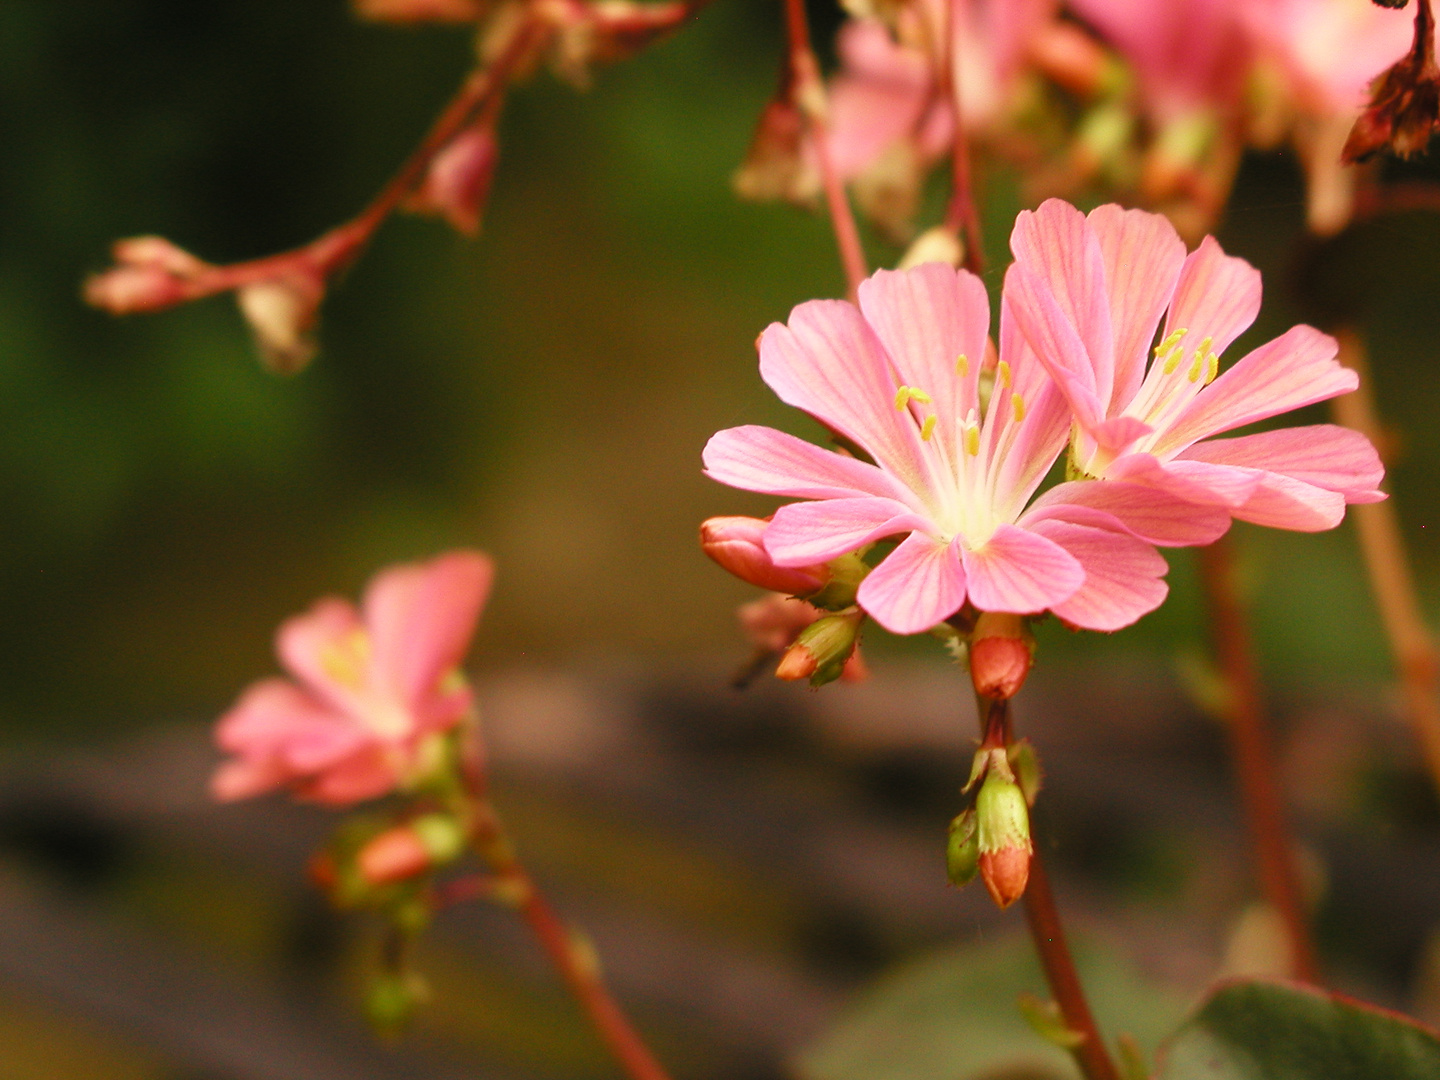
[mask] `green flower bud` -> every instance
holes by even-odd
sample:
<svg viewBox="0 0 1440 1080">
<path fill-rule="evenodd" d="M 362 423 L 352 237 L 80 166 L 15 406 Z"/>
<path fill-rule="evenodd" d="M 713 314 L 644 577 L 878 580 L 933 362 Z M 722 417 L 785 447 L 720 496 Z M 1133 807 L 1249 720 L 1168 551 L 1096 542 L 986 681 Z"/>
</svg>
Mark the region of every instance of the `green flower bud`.
<svg viewBox="0 0 1440 1080">
<path fill-rule="evenodd" d="M 1023 895 L 1028 879 L 1032 849 L 1026 800 L 1020 787 L 1009 773 L 1009 769 L 992 768 L 987 773 L 978 795 L 976 805 L 979 871 L 992 897 L 1000 908 L 1005 908 Z"/>
<path fill-rule="evenodd" d="M 972 880 L 978 871 L 979 849 L 976 812 L 972 809 L 968 809 L 954 818 L 949 827 L 947 850 L 947 874 L 952 885 L 962 887 Z"/>
</svg>

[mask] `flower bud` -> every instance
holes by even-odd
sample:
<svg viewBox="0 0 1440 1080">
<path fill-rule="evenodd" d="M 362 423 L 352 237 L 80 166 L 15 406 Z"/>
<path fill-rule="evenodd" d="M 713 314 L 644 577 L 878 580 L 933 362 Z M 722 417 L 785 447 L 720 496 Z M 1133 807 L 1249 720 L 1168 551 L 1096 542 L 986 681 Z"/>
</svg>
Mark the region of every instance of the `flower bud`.
<svg viewBox="0 0 1440 1080">
<path fill-rule="evenodd" d="M 964 260 L 964 246 L 955 230 L 942 225 L 933 227 L 920 234 L 911 244 L 898 264 L 897 269 L 904 270 L 930 262 L 940 262 L 958 268 Z"/>
<path fill-rule="evenodd" d="M 779 593 L 771 593 L 759 599 L 742 605 L 736 610 L 743 634 L 758 649 L 766 653 L 779 653 L 788 649 L 802 631 L 824 614 L 808 602 Z"/>
<path fill-rule="evenodd" d="M 976 803 L 979 872 L 993 900 L 1003 909 L 1021 897 L 1028 881 L 1032 847 L 1030 839 L 1028 811 L 1024 795 L 1006 768 L 990 768 L 981 786 Z"/>
<path fill-rule="evenodd" d="M 483 123 L 474 125 L 457 135 L 432 161 L 423 182 L 406 201 L 405 208 L 413 212 L 443 216 L 458 232 L 471 237 L 478 234 L 481 217 L 494 174 L 498 153 L 498 143 L 492 126 Z"/>
<path fill-rule="evenodd" d="M 361 848 L 357 856 L 358 869 L 363 880 L 373 886 L 390 884 L 417 876 L 457 858 L 464 848 L 465 838 L 463 829 L 453 818 L 442 814 L 426 814 L 376 835 Z"/>
<path fill-rule="evenodd" d="M 973 685 L 977 694 L 990 699 L 1010 699 L 1023 686 L 1033 661 L 1033 639 L 1023 617 L 1009 613 L 982 612 L 977 620 L 970 642 L 969 657 Z"/>
<path fill-rule="evenodd" d="M 354 7 L 360 17 L 372 20 L 406 23 L 427 22 L 460 23 L 476 21 L 483 13 L 483 5 L 476 0 L 355 0 Z"/>
<path fill-rule="evenodd" d="M 758 201 L 781 199 L 804 205 L 811 203 L 820 192 L 820 178 L 811 153 L 805 143 L 806 123 L 799 106 L 785 94 L 771 100 L 764 108 L 743 162 L 732 177 L 732 189 L 742 198 Z"/>
<path fill-rule="evenodd" d="M 857 645 L 859 630 L 865 615 L 857 609 L 850 612 L 826 615 L 805 628 L 786 652 L 776 670 L 777 677 L 788 680 L 808 678 L 812 687 L 819 687 L 840 677 Z"/>
<path fill-rule="evenodd" d="M 192 282 L 210 269 L 208 265 L 159 236 L 142 236 L 119 241 L 111 249 L 116 267 L 88 279 L 84 291 L 86 302 L 116 315 L 164 310 L 196 296 Z"/>
<path fill-rule="evenodd" d="M 1122 87 L 1117 85 L 1123 78 L 1123 67 L 1113 60 L 1098 41 L 1075 24 L 1056 20 L 1034 33 L 1029 43 L 1029 57 L 1033 64 L 1050 79 L 1073 94 L 1085 98 L 1104 92 L 1117 93 Z"/>
<path fill-rule="evenodd" d="M 303 369 L 315 356 L 317 348 L 313 335 L 325 289 L 323 280 L 318 274 L 297 272 L 241 286 L 237 291 L 237 302 L 253 333 L 264 363 L 278 374 L 293 374 Z"/>
<path fill-rule="evenodd" d="M 947 874 L 952 886 L 961 887 L 973 879 L 978 870 L 979 849 L 976 812 L 972 809 L 967 809 L 951 821 L 949 829 L 946 855 L 947 861 Z"/>
<path fill-rule="evenodd" d="M 777 567 L 763 546 L 763 535 L 768 522 L 762 519 L 740 516 L 711 517 L 700 526 L 701 549 L 721 567 L 750 584 L 777 592 L 803 596 L 818 591 L 831 576 L 829 569 L 822 565 L 798 568 Z"/>
</svg>

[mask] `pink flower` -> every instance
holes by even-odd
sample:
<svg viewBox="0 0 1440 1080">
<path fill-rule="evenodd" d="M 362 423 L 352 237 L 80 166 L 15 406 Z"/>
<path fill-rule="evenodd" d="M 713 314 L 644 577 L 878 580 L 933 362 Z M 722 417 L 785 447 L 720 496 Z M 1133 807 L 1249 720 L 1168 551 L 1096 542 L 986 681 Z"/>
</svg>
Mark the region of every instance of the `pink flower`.
<svg viewBox="0 0 1440 1080">
<path fill-rule="evenodd" d="M 407 200 L 405 206 L 409 211 L 443 216 L 456 230 L 469 237 L 476 237 L 494 175 L 498 154 L 498 145 L 492 121 L 474 124 L 457 135 L 432 161 L 422 183 Z"/>
<path fill-rule="evenodd" d="M 1225 514 L 1130 485 L 1071 485 L 1075 498 L 1053 498 L 1027 511 L 1025 506 L 1066 442 L 1071 420 L 1064 398 L 1018 332 L 1009 287 L 1002 305 L 999 361 L 988 403 L 982 401 L 981 366 L 987 343 L 989 304 L 981 281 L 969 273 L 931 262 L 907 271 L 879 271 L 859 287 L 859 309 L 843 301 L 812 301 L 795 307 L 787 324 L 767 327 L 759 342 L 761 376 L 784 401 L 810 414 L 871 457 L 873 464 L 758 425 L 728 429 L 713 436 L 703 453 L 707 474 L 734 487 L 815 501 L 782 505 L 763 534 L 764 547 L 777 566 L 813 566 L 890 536 L 902 540 L 861 583 L 857 602 L 882 625 L 898 634 L 925 631 L 969 603 L 977 609 L 1030 614 L 1048 609 L 1080 627 L 1115 630 L 1151 610 L 1163 599 L 1165 563 L 1150 544 L 1208 542 L 1226 528 Z"/>
<path fill-rule="evenodd" d="M 436 748 L 433 737 L 452 729 L 471 709 L 471 693 L 459 668 L 488 592 L 493 571 L 491 561 L 481 553 L 463 550 L 445 554 L 425 564 L 403 564 L 383 570 L 368 584 L 361 611 L 340 597 L 323 598 L 306 613 L 284 622 L 277 635 L 277 654 L 294 679 L 270 678 L 253 684 L 217 725 L 217 743 L 234 757 L 220 766 L 211 783 L 216 798 L 233 801 L 288 786 L 301 798 L 338 806 L 382 795 L 416 777 Z"/>
<path fill-rule="evenodd" d="M 1202 114 L 1217 112 L 1226 115 L 1239 104 L 1251 58 L 1250 43 L 1241 19 L 1246 0 L 1073 0 L 1073 9 L 1113 44 L 1134 69 L 1147 113 L 1162 127 Z"/>
<path fill-rule="evenodd" d="M 1228 257 L 1210 236 L 1191 254 L 1163 216 L 1106 205 L 1085 216 L 1067 203 L 1050 199 L 1035 212 L 1021 212 L 1011 237 L 1014 263 L 1007 281 L 1023 334 L 1062 389 L 1076 420 L 1071 452 L 1073 470 L 1087 477 L 1128 481 L 1221 509 L 1242 520 L 1305 532 L 1329 528 L 1341 521 L 1346 503 L 1377 501 L 1383 471 L 1374 448 L 1361 434 L 1333 425 L 1286 428 L 1217 441 L 1212 436 L 1353 390 L 1358 377 L 1338 363 L 1336 340 L 1303 324 L 1260 346 L 1219 375 L 1220 355 L 1254 321 L 1262 298 L 1259 273 L 1242 259 Z M 1161 342 L 1146 361 L 1162 312 L 1167 312 Z M 1066 483 L 1044 498 L 1075 498 Z"/>
</svg>

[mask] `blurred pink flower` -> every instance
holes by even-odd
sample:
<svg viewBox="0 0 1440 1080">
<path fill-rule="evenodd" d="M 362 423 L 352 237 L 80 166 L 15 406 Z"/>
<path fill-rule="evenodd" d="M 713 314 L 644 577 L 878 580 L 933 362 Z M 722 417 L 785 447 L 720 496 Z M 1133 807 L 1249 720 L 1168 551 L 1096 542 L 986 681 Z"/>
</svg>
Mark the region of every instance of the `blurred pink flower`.
<svg viewBox="0 0 1440 1080">
<path fill-rule="evenodd" d="M 492 579 L 492 562 L 479 552 L 460 550 L 425 563 L 396 565 L 377 574 L 368 585 L 361 610 L 337 596 L 320 600 L 310 610 L 283 623 L 276 637 L 277 654 L 294 679 L 270 678 L 253 684 L 216 726 L 219 747 L 235 756 L 221 765 L 212 780 L 212 793 L 221 800 L 240 799 L 288 786 L 298 797 L 337 806 L 382 795 L 414 778 L 435 748 L 432 737 L 455 726 L 471 707 L 471 692 L 459 670 Z"/>
<path fill-rule="evenodd" d="M 882 625 L 898 634 L 925 631 L 969 603 L 979 610 L 1032 613 L 1049 609 L 1077 626 L 1110 630 L 1127 624 L 1157 606 L 1165 595 L 1165 564 L 1151 543 L 1204 543 L 1225 531 L 1225 514 L 1131 485 L 1070 485 L 1074 498 L 1051 498 L 1026 511 L 1027 502 L 1064 446 L 1072 423 L 1064 397 L 1018 333 L 1008 282 L 1002 308 L 999 360 L 988 402 L 982 400 L 981 369 L 987 343 L 989 305 L 983 284 L 974 275 L 932 262 L 906 271 L 879 271 L 859 287 L 859 306 L 821 299 L 797 306 L 786 325 L 772 324 L 759 339 L 761 376 L 784 401 L 807 412 L 871 457 L 874 463 L 823 449 L 768 427 L 746 426 L 718 432 L 704 450 L 707 475 L 738 488 L 814 500 L 781 506 L 764 532 L 763 544 L 777 566 L 813 566 L 891 536 L 903 539 L 865 578 L 858 591 L 858 604 Z"/>
<path fill-rule="evenodd" d="M 1107 204 L 1085 216 L 1065 202 L 1050 199 L 1034 212 L 1021 212 L 1010 242 L 1016 259 L 1006 280 L 1023 333 L 1070 402 L 1076 426 L 1071 452 L 1073 470 L 1092 478 L 1129 481 L 1227 511 L 1239 519 L 1286 529 L 1313 531 L 1333 527 L 1342 519 L 1346 503 L 1377 501 L 1384 469 L 1366 437 L 1336 425 L 1285 428 L 1223 440 L 1212 436 L 1353 390 L 1358 376 L 1338 363 L 1336 340 L 1308 326 L 1300 325 L 1254 350 L 1219 375 L 1219 356 L 1257 317 L 1261 296 L 1260 273 L 1243 260 L 1225 255 L 1211 236 L 1190 253 L 1164 216 Z M 1167 312 L 1161 340 L 1147 369 L 1146 360 L 1162 312 Z M 1044 498 L 1068 498 L 1079 482 L 1059 486 Z"/>
<path fill-rule="evenodd" d="M 443 216 L 456 230 L 467 236 L 476 237 L 493 179 L 499 148 L 492 121 L 475 124 L 459 133 L 431 162 L 424 180 L 406 201 L 405 208 L 413 212 Z"/>
</svg>

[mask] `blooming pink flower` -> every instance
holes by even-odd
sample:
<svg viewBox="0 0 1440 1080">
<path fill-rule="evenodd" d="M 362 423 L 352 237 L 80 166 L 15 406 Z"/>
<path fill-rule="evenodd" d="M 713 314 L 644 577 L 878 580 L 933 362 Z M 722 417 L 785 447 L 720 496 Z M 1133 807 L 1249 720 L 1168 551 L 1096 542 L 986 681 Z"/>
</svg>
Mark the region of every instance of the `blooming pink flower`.
<svg viewBox="0 0 1440 1080">
<path fill-rule="evenodd" d="M 218 724 L 217 741 L 233 758 L 220 766 L 211 783 L 215 797 L 230 801 L 289 786 L 299 797 L 338 806 L 384 794 L 414 777 L 434 748 L 433 737 L 456 725 L 471 707 L 471 693 L 459 669 L 490 586 L 493 570 L 488 556 L 465 550 L 448 553 L 424 564 L 401 564 L 378 573 L 367 588 L 361 610 L 339 597 L 323 598 L 306 613 L 284 622 L 277 635 L 277 653 L 295 681 L 273 677 L 253 684 Z"/>
<path fill-rule="evenodd" d="M 718 432 L 704 450 L 706 474 L 734 487 L 812 500 L 780 507 L 764 534 L 764 546 L 777 566 L 813 566 L 887 537 L 903 538 L 860 584 L 857 602 L 882 625 L 898 634 L 924 631 L 969 603 L 977 609 L 1028 614 L 1048 609 L 1080 627 L 1115 630 L 1151 610 L 1163 599 L 1165 563 L 1150 544 L 1209 542 L 1226 528 L 1225 514 L 1131 485 L 1070 485 L 1073 496 L 1048 499 L 1026 511 L 1026 504 L 1065 444 L 1071 421 L 1066 401 L 1017 330 L 1010 289 L 1002 302 L 999 361 L 988 403 L 982 403 L 980 360 L 987 345 L 990 304 L 976 276 L 932 262 L 906 271 L 879 271 L 860 286 L 858 309 L 846 302 L 819 300 L 798 305 L 786 325 L 772 324 L 759 339 L 761 376 L 785 402 L 806 411 L 869 455 L 872 464 L 765 427 L 747 426 Z"/>
<path fill-rule="evenodd" d="M 1191 254 L 1163 216 L 1106 205 L 1085 216 L 1069 204 L 1051 199 L 1034 212 L 1021 212 L 1011 237 L 1015 262 L 1007 279 L 1023 334 L 1060 386 L 1076 418 L 1071 465 L 1085 477 L 1136 482 L 1205 505 L 1222 507 L 1238 519 L 1307 532 L 1333 527 L 1342 519 L 1345 503 L 1376 501 L 1383 472 L 1375 450 L 1362 435 L 1334 425 L 1287 428 L 1217 441 L 1212 436 L 1356 389 L 1357 375 L 1338 364 L 1336 340 L 1304 324 L 1257 348 L 1219 375 L 1219 356 L 1257 317 L 1261 295 L 1260 273 L 1243 260 L 1226 255 L 1210 236 Z M 1162 312 L 1167 312 L 1160 344 L 1145 364 Z M 1071 483 L 1046 494 L 1048 498 L 1069 498 Z"/>
</svg>

